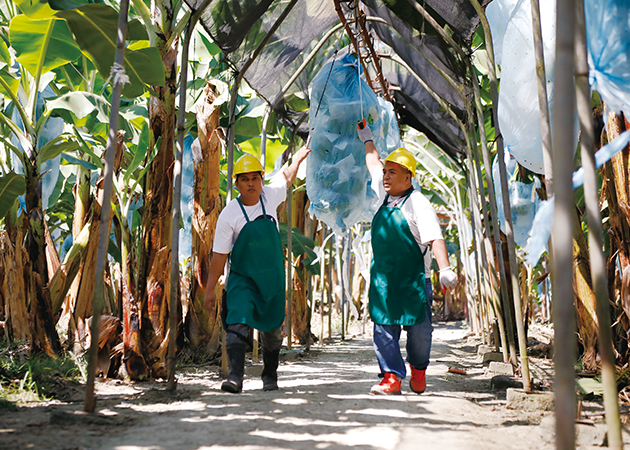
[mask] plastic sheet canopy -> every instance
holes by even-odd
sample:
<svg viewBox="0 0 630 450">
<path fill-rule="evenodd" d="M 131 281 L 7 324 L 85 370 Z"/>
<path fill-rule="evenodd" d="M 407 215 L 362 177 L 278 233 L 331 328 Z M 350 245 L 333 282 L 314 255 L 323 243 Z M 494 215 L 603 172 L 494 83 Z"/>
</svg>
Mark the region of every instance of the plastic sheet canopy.
<svg viewBox="0 0 630 450">
<path fill-rule="evenodd" d="M 489 4 L 486 10 L 492 31 L 492 37 L 495 48 L 501 48 L 501 76 L 498 109 L 498 119 L 505 147 L 509 152 L 521 165 L 538 174 L 544 173 L 538 90 L 533 39 L 531 5 L 530 0 L 495 0 Z M 555 28 L 556 12 L 555 1 L 547 1 L 540 4 L 547 87 L 550 111 L 553 97 L 553 71 L 555 60 Z"/>
<path fill-rule="evenodd" d="M 616 112 L 623 111 L 627 118 L 630 115 L 630 2 L 626 0 L 585 0 L 585 13 L 590 72 L 590 83 L 593 89 L 598 91 L 609 109 Z"/>
<path fill-rule="evenodd" d="M 398 126 L 392 105 L 374 94 L 365 81 L 359 77 L 356 57 L 348 54 L 323 66 L 313 83 L 309 122 L 311 129 L 311 153 L 307 161 L 306 187 L 311 204 L 310 211 L 332 228 L 337 233 L 345 233 L 347 229 L 362 220 L 371 220 L 375 210 L 376 195 L 369 185 L 370 178 L 365 161 L 365 147 L 357 135 L 356 124 L 363 116 L 367 120 L 373 135 L 375 145 L 382 158 L 401 145 Z"/>
</svg>

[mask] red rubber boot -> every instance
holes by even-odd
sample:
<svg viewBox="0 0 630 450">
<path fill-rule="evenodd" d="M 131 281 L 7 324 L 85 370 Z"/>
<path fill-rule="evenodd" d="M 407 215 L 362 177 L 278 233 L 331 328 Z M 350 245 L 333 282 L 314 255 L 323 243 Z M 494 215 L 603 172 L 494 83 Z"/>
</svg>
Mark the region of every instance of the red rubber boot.
<svg viewBox="0 0 630 450">
<path fill-rule="evenodd" d="M 370 393 L 378 395 L 401 395 L 401 380 L 393 373 L 389 373 L 385 372 L 383 380 L 379 383 L 381 384 L 374 385 L 371 389 Z"/>
<path fill-rule="evenodd" d="M 410 388 L 414 393 L 420 394 L 424 392 L 426 388 L 426 373 L 425 375 L 426 370 L 419 370 L 414 368 L 410 366 L 411 369 Z"/>
</svg>

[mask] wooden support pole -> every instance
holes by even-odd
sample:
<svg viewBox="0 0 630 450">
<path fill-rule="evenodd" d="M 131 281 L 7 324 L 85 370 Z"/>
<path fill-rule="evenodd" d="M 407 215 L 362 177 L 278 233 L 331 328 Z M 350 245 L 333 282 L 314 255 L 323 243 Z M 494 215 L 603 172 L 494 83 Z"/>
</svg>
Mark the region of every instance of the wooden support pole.
<svg viewBox="0 0 630 450">
<path fill-rule="evenodd" d="M 601 220 L 599 201 L 599 192 L 594 153 L 594 131 L 593 127 L 590 86 L 588 81 L 589 73 L 586 40 L 584 5 L 583 0 L 576 0 L 575 76 L 577 91 L 577 108 L 581 126 L 581 156 L 584 173 L 584 190 L 588 227 L 590 263 L 594 291 L 596 298 L 597 314 L 599 329 L 599 352 L 601 357 L 605 415 L 608 432 L 608 448 L 619 450 L 623 448 L 615 367 L 615 358 L 611 325 L 605 257 L 602 250 L 604 233 Z"/>
<path fill-rule="evenodd" d="M 556 53 L 553 114 L 553 162 L 555 205 L 552 236 L 553 310 L 555 333 L 555 350 L 554 354 L 555 370 L 556 450 L 573 450 L 575 446 L 576 391 L 575 387 L 576 331 L 573 280 L 573 271 L 568 269 L 573 266 L 573 236 L 575 209 L 572 185 L 572 175 L 573 165 L 566 162 L 573 160 L 575 104 L 576 104 L 574 74 L 575 4 L 574 0 L 557 0 L 556 40 Z"/>
<path fill-rule="evenodd" d="M 96 272 L 94 281 L 93 312 L 91 326 L 91 343 L 88 355 L 88 370 L 85 394 L 84 410 L 89 413 L 94 412 L 96 405 L 96 399 L 94 388 L 98 355 L 100 328 L 100 318 L 104 301 L 104 280 L 111 226 L 111 199 L 113 187 L 113 175 L 116 152 L 116 136 L 118 129 L 118 122 L 120 106 L 120 99 L 123 85 L 124 63 L 124 57 L 129 0 L 121 0 L 120 6 L 117 37 L 117 46 L 114 64 L 112 68 L 112 81 L 113 87 L 111 104 L 109 130 L 106 149 L 106 154 L 104 171 L 103 200 L 100 220 L 99 241 L 96 264 Z"/>
</svg>

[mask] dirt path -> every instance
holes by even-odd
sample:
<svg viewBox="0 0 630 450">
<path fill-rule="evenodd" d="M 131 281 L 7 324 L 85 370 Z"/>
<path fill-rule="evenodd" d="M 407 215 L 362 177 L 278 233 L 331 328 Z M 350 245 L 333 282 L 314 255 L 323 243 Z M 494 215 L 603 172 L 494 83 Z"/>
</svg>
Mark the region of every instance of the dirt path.
<svg viewBox="0 0 630 450">
<path fill-rule="evenodd" d="M 98 382 L 99 414 L 82 415 L 82 393 L 78 391 L 68 397 L 70 401 L 33 405 L 0 415 L 0 449 L 127 450 L 193 450 L 350 449 L 364 450 L 423 449 L 553 449 L 553 417 L 551 413 L 513 411 L 505 408 L 505 391 L 490 391 L 490 375 L 481 365 L 471 343 L 464 340 L 467 330 L 456 323 L 436 325 L 427 390 L 423 395 L 412 394 L 405 382 L 402 396 L 382 397 L 368 395 L 371 385 L 377 382 L 377 367 L 369 336 L 360 336 L 319 349 L 315 346 L 310 353 L 291 352 L 286 354 L 280 368 L 280 392 L 263 392 L 259 376 L 260 366 L 248 366 L 243 393 L 237 396 L 219 391 L 221 381 L 216 371 L 189 370 L 178 374 L 178 389 L 174 394 L 164 391 L 164 384 L 148 383 L 130 385 L 116 380 Z M 580 427 L 580 448 L 596 448 L 603 440 L 603 425 Z M 464 367 L 469 373 L 465 376 L 448 373 L 448 366 Z M 590 412 L 598 412 L 599 404 L 588 404 Z"/>
</svg>

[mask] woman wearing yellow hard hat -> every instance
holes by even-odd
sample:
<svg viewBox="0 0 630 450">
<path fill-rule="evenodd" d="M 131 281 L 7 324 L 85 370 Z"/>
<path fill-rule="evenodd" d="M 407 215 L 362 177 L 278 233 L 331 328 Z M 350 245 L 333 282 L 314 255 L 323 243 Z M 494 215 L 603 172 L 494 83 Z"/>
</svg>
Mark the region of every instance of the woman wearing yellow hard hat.
<svg viewBox="0 0 630 450">
<path fill-rule="evenodd" d="M 383 380 L 371 389 L 372 394 L 392 395 L 401 393 L 401 381 L 406 375 L 406 367 L 400 351 L 399 340 L 402 327 L 407 333 L 407 357 L 411 370 L 410 387 L 413 392 L 422 393 L 426 387 L 426 369 L 429 363 L 432 331 L 431 318 L 432 289 L 429 276 L 430 272 L 431 256 L 428 250 L 432 249 L 438 264 L 440 282 L 444 288 L 451 289 L 457 284 L 457 276 L 450 267 L 446 248 L 436 214 L 428 200 L 412 186 L 412 180 L 415 175 L 416 159 L 407 149 L 400 148 L 392 152 L 381 162 L 368 124 L 364 121 L 358 128 L 359 137 L 365 145 L 367 167 L 372 177 L 372 186 L 382 204 L 373 219 L 371 230 L 373 255 L 369 293 L 369 309 L 371 318 L 374 323 L 374 347 Z"/>
<path fill-rule="evenodd" d="M 246 345 L 250 327 L 260 330 L 263 350 L 263 366 L 262 377 L 264 390 L 278 390 L 277 377 L 278 358 L 282 341 L 280 328 L 285 317 L 285 280 L 282 247 L 278 230 L 276 209 L 286 198 L 286 189 L 294 182 L 299 166 L 311 151 L 304 146 L 295 155 L 292 163 L 268 185 L 264 185 L 264 170 L 259 160 L 248 153 L 237 160 L 234 166 L 235 187 L 239 190 L 239 196 L 228 204 L 221 212 L 217 222 L 212 256 L 206 288 L 205 303 L 210 311 L 216 303 L 215 286 L 224 269 L 228 257 L 231 253 L 231 267 L 227 282 L 224 307 L 222 317 L 226 331 L 226 347 L 229 365 L 228 378 L 221 386 L 222 391 L 237 393 L 242 391 Z"/>
</svg>

